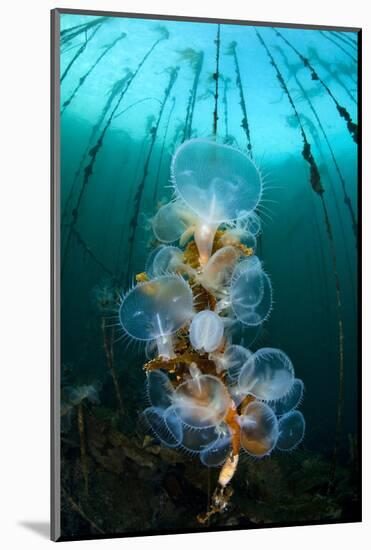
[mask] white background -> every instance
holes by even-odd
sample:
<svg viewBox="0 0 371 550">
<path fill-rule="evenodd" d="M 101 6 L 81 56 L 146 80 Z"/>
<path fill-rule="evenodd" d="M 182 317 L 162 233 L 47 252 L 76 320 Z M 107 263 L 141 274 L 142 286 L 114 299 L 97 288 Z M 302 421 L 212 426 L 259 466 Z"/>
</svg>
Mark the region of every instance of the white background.
<svg viewBox="0 0 371 550">
<path fill-rule="evenodd" d="M 282 549 L 333 548 L 337 550 L 369 546 L 371 538 L 370 519 L 370 399 L 370 353 L 367 346 L 370 341 L 370 220 L 371 215 L 369 166 L 370 138 L 370 18 L 366 0 L 339 1 L 321 0 L 260 0 L 253 2 L 230 0 L 219 2 L 208 0 L 185 0 L 181 1 L 149 0 L 89 0 L 65 1 L 58 5 L 48 0 L 5 0 L 0 8 L 0 80 L 0 138 L 1 142 L 0 183 L 0 399 L 1 412 L 0 449 L 0 546 L 7 549 L 36 549 L 53 544 L 48 539 L 49 501 L 49 82 L 49 10 L 54 7 L 75 8 L 230 18 L 266 21 L 339 25 L 363 27 L 365 68 L 363 97 L 364 145 L 363 207 L 364 215 L 364 349 L 364 524 L 233 532 L 197 535 L 76 542 L 73 548 L 112 547 L 167 549 L 192 545 L 226 549 L 251 547 Z"/>
</svg>

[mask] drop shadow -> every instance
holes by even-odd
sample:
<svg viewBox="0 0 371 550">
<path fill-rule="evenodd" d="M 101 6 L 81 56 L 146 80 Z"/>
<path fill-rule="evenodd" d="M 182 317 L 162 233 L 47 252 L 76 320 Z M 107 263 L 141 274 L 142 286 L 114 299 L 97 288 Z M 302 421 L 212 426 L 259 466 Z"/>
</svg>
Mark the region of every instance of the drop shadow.
<svg viewBox="0 0 371 550">
<path fill-rule="evenodd" d="M 46 522 L 38 521 L 21 521 L 17 524 L 34 532 L 43 538 L 45 538 L 49 539 L 50 537 L 50 523 L 45 521 Z"/>
</svg>

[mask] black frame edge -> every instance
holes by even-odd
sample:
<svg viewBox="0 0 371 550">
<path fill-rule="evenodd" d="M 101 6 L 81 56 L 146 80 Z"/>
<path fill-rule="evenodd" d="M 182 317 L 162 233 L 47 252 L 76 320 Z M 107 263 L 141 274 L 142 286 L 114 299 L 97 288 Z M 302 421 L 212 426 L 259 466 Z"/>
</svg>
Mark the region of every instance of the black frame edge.
<svg viewBox="0 0 371 550">
<path fill-rule="evenodd" d="M 357 173 L 358 180 L 357 191 L 357 219 L 358 223 L 357 240 L 358 244 L 357 255 L 357 333 L 358 336 L 357 371 L 358 382 L 357 387 L 357 395 L 358 451 L 358 467 L 359 469 L 357 478 L 359 495 L 359 507 L 360 521 L 362 522 L 363 505 L 362 498 L 363 494 L 362 487 L 362 467 L 363 463 L 362 458 L 362 405 L 363 401 L 362 394 L 362 256 L 363 252 L 362 235 L 362 162 L 363 150 L 362 133 L 363 129 L 362 122 L 362 29 L 360 28 L 357 33 L 357 59 L 358 65 L 357 69 L 358 91 L 357 99 L 358 147 L 357 156 L 358 160 Z"/>
<path fill-rule="evenodd" d="M 60 31 L 60 22 L 59 9 L 51 10 L 51 54 L 50 61 L 51 81 L 50 98 L 51 108 L 50 129 L 51 165 L 50 212 L 51 216 L 50 225 L 50 239 L 51 273 L 50 285 L 51 299 L 51 361 L 50 367 L 51 383 L 51 400 L 50 423 L 51 452 L 50 533 L 51 540 L 56 541 L 61 540 L 60 513 L 60 371 L 60 265 L 59 259 L 60 251 L 59 241 L 60 231 L 59 205 L 60 201 L 60 130 L 59 121 L 60 99 L 59 79 L 60 67 L 60 47 L 59 43 Z"/>
<path fill-rule="evenodd" d="M 345 32 L 357 32 L 361 30 L 361 27 L 349 27 L 325 25 L 274 22 L 245 20 L 222 18 L 213 18 L 193 16 L 186 16 L 157 14 L 131 13 L 100 10 L 89 10 L 73 8 L 54 8 L 60 14 L 74 14 L 92 16 L 116 17 L 161 20 L 208 23 L 238 25 L 285 28 L 298 28 L 306 30 L 333 30 Z"/>
</svg>

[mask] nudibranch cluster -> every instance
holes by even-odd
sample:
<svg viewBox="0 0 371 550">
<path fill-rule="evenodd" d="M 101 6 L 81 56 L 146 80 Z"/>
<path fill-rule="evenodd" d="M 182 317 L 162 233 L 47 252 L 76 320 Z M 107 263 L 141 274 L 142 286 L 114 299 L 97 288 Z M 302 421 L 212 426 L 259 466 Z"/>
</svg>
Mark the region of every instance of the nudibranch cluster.
<svg viewBox="0 0 371 550">
<path fill-rule="evenodd" d="M 269 316 L 272 306 L 272 289 L 270 280 L 255 252 L 257 237 L 261 230 L 260 217 L 255 213 L 262 196 L 262 176 L 251 158 L 237 149 L 208 140 L 193 139 L 181 145 L 173 157 L 171 169 L 174 197 L 170 202 L 160 207 L 152 221 L 154 234 L 161 244 L 150 254 L 144 273 L 137 275 L 137 284 L 122 297 L 119 312 L 120 325 L 131 338 L 145 342 L 148 361 L 145 365 L 149 403 L 142 416 L 157 439 L 164 445 L 196 454 L 205 467 L 221 467 L 218 485 L 209 515 L 224 508 L 228 499 L 226 488 L 236 471 L 240 451 L 259 458 L 272 454 L 272 450 L 291 451 L 302 441 L 305 429 L 304 417 L 297 409 L 303 397 L 304 383 L 295 377 L 292 362 L 282 350 L 271 348 L 261 348 L 254 352 L 235 341 L 235 327 L 239 325 L 249 328 L 259 327 Z"/>
</svg>

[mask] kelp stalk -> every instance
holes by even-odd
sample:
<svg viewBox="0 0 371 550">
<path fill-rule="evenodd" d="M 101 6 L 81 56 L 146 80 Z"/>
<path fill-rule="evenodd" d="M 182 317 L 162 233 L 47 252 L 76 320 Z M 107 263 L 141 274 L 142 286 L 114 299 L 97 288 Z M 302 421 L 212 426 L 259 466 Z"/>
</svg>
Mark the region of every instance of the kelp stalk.
<svg viewBox="0 0 371 550">
<path fill-rule="evenodd" d="M 152 127 L 153 119 L 152 115 L 150 115 L 147 120 L 147 128 L 145 134 L 145 136 L 142 140 L 134 174 L 131 181 L 128 198 L 126 202 L 126 210 L 124 218 L 121 227 L 118 251 L 116 259 L 116 263 L 115 272 L 118 280 L 122 280 L 123 276 L 123 265 L 120 266 L 121 262 L 126 261 L 125 255 L 123 253 L 123 249 L 125 242 L 126 223 L 128 216 L 129 209 L 129 205 L 131 202 L 131 197 L 132 191 L 135 187 L 137 180 L 139 169 L 143 164 L 143 157 L 145 146 L 147 142 L 149 129 Z M 149 125 L 149 120 L 151 121 Z"/>
<path fill-rule="evenodd" d="M 281 48 L 277 48 L 283 58 L 286 66 L 293 74 L 296 83 L 302 95 L 308 104 L 309 107 L 315 118 L 323 136 L 330 153 L 333 162 L 341 184 L 344 198 L 344 202 L 348 209 L 350 215 L 354 236 L 357 240 L 357 224 L 352 204 L 346 189 L 345 181 L 336 158 L 332 147 L 326 132 L 315 108 L 310 98 L 297 76 L 296 71 L 293 70 L 289 63 L 285 52 Z"/>
<path fill-rule="evenodd" d="M 113 340 L 114 342 L 114 329 L 107 327 L 106 319 L 103 315 L 102 322 L 103 344 L 107 362 L 107 365 L 113 381 L 118 406 L 119 414 L 124 417 L 124 408 L 118 379 L 115 368 L 114 361 Z"/>
<path fill-rule="evenodd" d="M 216 67 L 214 75 L 213 73 L 213 78 L 215 81 L 215 89 L 214 96 L 215 104 L 214 102 L 213 123 L 213 135 L 215 136 L 217 135 L 218 113 L 218 108 L 219 86 L 219 73 L 220 51 L 220 24 L 218 24 L 217 35 L 215 42 L 216 46 Z"/>
<path fill-rule="evenodd" d="M 92 261 L 102 269 L 105 273 L 111 277 L 115 277 L 112 271 L 104 265 L 104 264 L 95 254 L 87 244 L 75 227 L 72 231 L 76 241 L 83 249 L 84 255 L 89 256 Z"/>
<path fill-rule="evenodd" d="M 303 141 L 302 155 L 309 165 L 310 171 L 310 183 L 312 188 L 317 194 L 322 195 L 324 191 L 321 181 L 319 171 L 311 150 L 311 146 L 308 140 L 303 126 L 298 112 L 290 92 L 289 91 L 282 74 L 279 69 L 268 47 L 259 32 L 255 29 L 258 39 L 265 50 L 271 64 L 275 70 L 277 79 L 288 99 L 298 123 Z"/>
<path fill-rule="evenodd" d="M 333 31 L 333 35 L 337 37 L 338 39 L 342 41 L 356 50 L 357 48 L 357 41 L 356 41 L 349 36 L 346 35 L 346 33 L 339 32 L 337 31 Z"/>
<path fill-rule="evenodd" d="M 80 160 L 79 165 L 75 173 L 74 178 L 65 203 L 62 216 L 62 221 L 64 221 L 68 213 L 68 209 L 73 198 L 77 182 L 80 176 L 87 157 L 94 139 L 102 124 L 114 100 L 122 91 L 127 84 L 128 80 L 132 77 L 132 73 L 128 69 L 126 75 L 122 78 L 116 81 L 108 93 L 108 98 L 90 134 L 88 142 Z"/>
<path fill-rule="evenodd" d="M 61 40 L 61 46 L 64 46 L 76 37 L 84 33 L 86 34 L 88 30 L 93 28 L 97 26 L 100 26 L 109 18 L 105 17 L 99 17 L 87 23 L 85 23 L 61 30 L 60 34 Z"/>
<path fill-rule="evenodd" d="M 234 40 L 229 46 L 228 53 L 233 56 L 235 66 L 236 78 L 236 83 L 239 91 L 240 99 L 240 104 L 243 116 L 242 120 L 241 125 L 246 135 L 247 141 L 247 146 L 248 152 L 252 157 L 252 147 L 250 131 L 247 114 L 246 104 L 244 95 L 240 70 L 239 63 L 236 50 L 237 44 Z"/>
<path fill-rule="evenodd" d="M 136 69 L 126 83 L 125 87 L 121 92 L 95 144 L 89 151 L 90 159 L 84 170 L 84 176 L 80 191 L 74 208 L 72 212 L 72 218 L 69 230 L 67 233 L 65 248 L 61 265 L 61 276 L 63 279 L 63 276 L 67 260 L 74 228 L 78 220 L 80 208 L 85 194 L 86 188 L 93 173 L 94 166 L 99 152 L 103 145 L 107 132 L 110 127 L 116 113 L 119 108 L 124 97 L 131 84 L 149 57 L 155 49 L 163 40 L 168 39 L 169 35 L 168 31 L 164 28 L 160 26 L 161 37 L 156 40 L 143 57 Z"/>
<path fill-rule="evenodd" d="M 199 54 L 195 75 L 192 91 L 193 93 L 191 107 L 189 116 L 188 121 L 187 132 L 187 136 L 183 139 L 190 139 L 192 133 L 192 129 L 194 113 L 197 95 L 197 91 L 199 83 L 200 75 L 202 70 L 204 57 L 204 53 L 201 51 Z"/>
<path fill-rule="evenodd" d="M 116 119 L 118 118 L 130 110 L 137 105 L 147 101 L 155 101 L 161 104 L 161 101 L 154 97 L 146 97 L 144 98 L 143 98 L 134 102 L 130 105 L 115 115 L 114 119 Z"/>
<path fill-rule="evenodd" d="M 196 101 L 198 85 L 203 64 L 204 55 L 203 51 L 197 52 L 190 48 L 189 48 L 180 52 L 182 59 L 189 61 L 194 70 L 194 77 L 192 86 L 189 93 L 189 98 L 187 104 L 186 114 L 184 126 L 183 131 L 183 141 L 190 139 L 192 132 L 192 126 L 194 113 L 194 109 Z"/>
<path fill-rule="evenodd" d="M 357 61 L 354 56 L 349 53 L 346 49 L 333 38 L 329 36 L 330 33 L 327 34 L 327 33 L 323 31 L 319 31 L 323 37 L 332 43 L 338 48 L 346 55 L 355 63 L 357 63 Z"/>
<path fill-rule="evenodd" d="M 357 100 L 356 99 L 349 89 L 340 78 L 339 74 L 340 75 L 342 71 L 338 68 L 333 68 L 332 64 L 327 62 L 319 56 L 317 50 L 312 47 L 308 47 L 308 53 L 313 63 L 314 61 L 328 73 L 329 77 L 335 81 L 344 91 L 352 102 L 356 104 Z"/>
<path fill-rule="evenodd" d="M 328 493 L 331 493 L 334 485 L 338 459 L 338 449 L 340 445 L 340 440 L 342 424 L 344 392 L 344 328 L 341 314 L 342 304 L 340 287 L 334 241 L 326 205 L 322 195 L 321 200 L 324 214 L 327 231 L 329 237 L 332 263 L 336 284 L 336 296 L 338 320 L 339 348 L 339 368 L 338 391 L 338 403 L 336 421 L 335 443 L 334 445 L 332 466 L 329 479 L 328 489 Z"/>
<path fill-rule="evenodd" d="M 169 127 L 171 119 L 175 107 L 176 99 L 175 95 L 172 99 L 172 103 L 169 112 L 162 143 L 158 165 L 155 181 L 154 187 L 153 198 L 154 203 L 156 203 L 157 199 L 158 192 L 158 188 L 162 163 L 165 147 Z"/>
<path fill-rule="evenodd" d="M 324 189 L 322 185 L 318 168 L 314 158 L 311 152 L 311 147 L 308 141 L 299 115 L 294 102 L 282 75 L 269 49 L 257 29 L 255 27 L 255 31 L 260 42 L 264 48 L 267 54 L 271 64 L 275 70 L 277 78 L 288 99 L 291 106 L 298 121 L 304 145 L 302 152 L 303 157 L 308 163 L 310 167 L 310 183 L 312 188 L 321 199 L 325 224 L 333 266 L 333 273 L 335 282 L 336 301 L 338 320 L 339 385 L 335 442 L 333 466 L 329 481 L 329 490 L 331 490 L 336 471 L 339 440 L 341 429 L 342 413 L 344 389 L 344 335 L 342 317 L 341 313 L 342 307 L 340 285 L 340 281 L 338 273 L 334 239 L 332 229 L 330 222 L 324 197 Z"/>
<path fill-rule="evenodd" d="M 60 83 L 62 83 L 65 78 L 68 74 L 70 70 L 75 62 L 82 54 L 85 50 L 89 42 L 92 40 L 99 29 L 101 25 L 100 25 L 96 27 L 95 28 L 89 37 L 85 36 L 85 40 L 83 44 L 82 44 L 66 67 L 62 74 L 60 79 Z"/>
<path fill-rule="evenodd" d="M 85 492 L 87 496 L 89 492 L 89 477 L 88 462 L 86 450 L 86 443 L 85 430 L 83 410 L 83 405 L 81 401 L 77 407 L 77 413 L 78 427 L 80 443 L 80 455 L 82 467 L 82 470 L 84 481 Z"/>
<path fill-rule="evenodd" d="M 272 29 L 275 31 L 276 35 L 280 37 L 295 53 L 299 57 L 303 64 L 310 72 L 312 80 L 318 81 L 325 90 L 334 103 L 340 116 L 344 119 L 347 125 L 347 128 L 355 143 L 358 143 L 358 125 L 353 122 L 349 113 L 346 108 L 340 105 L 338 101 L 327 85 L 319 76 L 311 64 L 308 58 L 304 57 L 277 29 Z"/>
<path fill-rule="evenodd" d="M 126 33 L 121 33 L 116 39 L 106 46 L 102 53 L 98 57 L 95 61 L 89 68 L 80 78 L 76 86 L 68 98 L 63 104 L 61 108 L 61 115 L 63 115 L 65 111 L 72 101 L 86 80 L 100 62 L 117 43 L 126 37 Z"/>
<path fill-rule="evenodd" d="M 135 239 L 139 213 L 140 213 L 141 201 L 148 173 L 149 166 L 157 136 L 159 126 L 163 115 L 164 109 L 172 90 L 178 76 L 179 67 L 170 69 L 170 75 L 168 84 L 165 90 L 163 99 L 156 122 L 155 126 L 151 128 L 151 142 L 143 170 L 143 175 L 134 199 L 134 211 L 129 226 L 129 237 L 128 241 L 129 245 L 129 250 L 127 260 L 127 280 L 130 272 Z"/>
<path fill-rule="evenodd" d="M 230 78 L 222 77 L 223 85 L 223 98 L 224 114 L 225 134 L 224 143 L 228 143 L 230 138 L 229 139 L 229 134 L 228 113 L 228 90 L 230 82 Z"/>
</svg>

